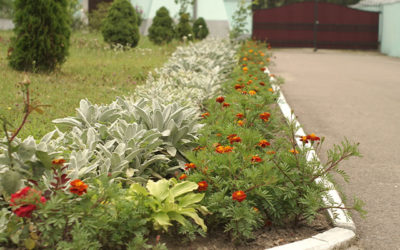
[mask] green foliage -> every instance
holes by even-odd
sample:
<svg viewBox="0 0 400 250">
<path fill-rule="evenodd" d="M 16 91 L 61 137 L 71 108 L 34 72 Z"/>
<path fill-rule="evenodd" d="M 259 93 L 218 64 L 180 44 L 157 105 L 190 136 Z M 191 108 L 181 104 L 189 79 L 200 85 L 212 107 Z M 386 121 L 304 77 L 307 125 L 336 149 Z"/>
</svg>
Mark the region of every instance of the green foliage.
<svg viewBox="0 0 400 250">
<path fill-rule="evenodd" d="M 110 9 L 112 2 L 101 2 L 97 4 L 96 9 L 89 13 L 89 28 L 93 31 L 100 31 L 102 27 L 103 22 L 107 16 L 108 12 L 109 8 Z"/>
<path fill-rule="evenodd" d="M 199 17 L 193 24 L 193 32 L 196 39 L 200 39 L 201 40 L 207 37 L 209 33 L 209 31 L 207 25 L 204 19 L 205 18 Z"/>
<path fill-rule="evenodd" d="M 153 19 L 153 23 L 149 29 L 149 36 L 148 34 L 150 41 L 151 41 L 156 44 L 161 44 L 170 43 L 174 37 L 174 34 L 173 21 L 169 14 L 169 12 L 165 7 L 161 7 L 158 11 L 157 9 L 156 15 Z"/>
<path fill-rule="evenodd" d="M 0 0 L 0 18 L 8 18 L 12 17 L 13 10 L 12 5 L 13 5 L 13 1 L 11 0 Z"/>
<path fill-rule="evenodd" d="M 162 179 L 156 182 L 150 180 L 146 185 L 147 190 L 138 184 L 131 185 L 130 190 L 130 196 L 126 197 L 129 199 L 135 200 L 139 197 L 147 197 L 151 200 L 146 204 L 149 211 L 151 211 L 151 217 L 155 230 L 163 229 L 163 230 L 167 231 L 168 227 L 172 226 L 171 222 L 176 221 L 184 226 L 188 226 L 189 222 L 185 217 L 189 217 L 206 232 L 207 228 L 202 218 L 199 217 L 198 212 L 200 212 L 204 215 L 209 213 L 206 207 L 199 205 L 199 203 L 203 198 L 205 194 L 196 193 L 192 192 L 198 188 L 197 183 L 184 181 L 179 183 L 173 178 L 169 180 Z"/>
<path fill-rule="evenodd" d="M 128 0 L 115 0 L 109 10 L 106 18 L 103 23 L 102 30 L 103 37 L 105 42 L 112 44 L 120 44 L 124 46 L 135 47 L 137 46 L 140 38 L 137 15 L 135 10 L 131 4 Z"/>
<path fill-rule="evenodd" d="M 193 5 L 196 0 L 174 0 L 176 4 L 179 4 L 180 5 L 179 14 L 180 15 L 187 12 L 187 9 L 189 5 Z"/>
<path fill-rule="evenodd" d="M 19 71 L 53 71 L 57 67 L 64 63 L 68 54 L 70 31 L 70 17 L 67 10 L 67 0 L 54 1 L 50 0 L 40 0 L 35 2 L 24 0 L 16 0 L 15 4 L 14 25 L 15 23 L 14 36 L 11 44 L 12 52 L 9 57 L 9 62 L 10 66 Z"/>
<path fill-rule="evenodd" d="M 251 15 L 251 4 L 249 5 L 246 4 L 246 0 L 239 0 L 237 8 L 234 13 L 232 17 L 232 27 L 230 33 L 231 40 L 232 39 L 236 39 L 245 34 L 249 32 L 250 31 L 246 29 L 247 22 L 247 18 Z"/>
<path fill-rule="evenodd" d="M 179 22 L 176 27 L 176 35 L 179 40 L 188 40 L 190 41 L 194 39 L 194 36 L 192 28 L 189 21 L 189 14 L 187 13 L 182 13 L 180 16 Z"/>
</svg>

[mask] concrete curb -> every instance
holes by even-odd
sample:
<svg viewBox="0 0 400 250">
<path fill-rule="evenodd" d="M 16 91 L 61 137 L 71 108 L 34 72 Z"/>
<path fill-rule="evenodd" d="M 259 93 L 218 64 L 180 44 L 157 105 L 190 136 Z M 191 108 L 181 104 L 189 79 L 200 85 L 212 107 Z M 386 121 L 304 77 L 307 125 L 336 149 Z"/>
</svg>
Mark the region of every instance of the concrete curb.
<svg viewBox="0 0 400 250">
<path fill-rule="evenodd" d="M 327 209 L 328 213 L 335 227 L 323 233 L 318 234 L 307 239 L 284 245 L 275 247 L 269 249 L 280 250 L 304 250 L 311 249 L 320 250 L 341 249 L 349 246 L 355 238 L 355 234 L 356 228 L 354 223 L 347 211 L 343 209 L 338 209 Z M 278 101 L 277 102 L 285 118 L 290 122 L 294 122 L 299 129 L 296 132 L 298 146 L 303 149 L 303 144 L 300 140 L 301 137 L 306 135 L 300 124 L 297 120 L 292 110 L 286 100 L 278 85 L 272 84 L 274 91 L 279 93 Z M 334 188 L 334 185 L 330 182 L 324 179 L 318 178 L 315 182 L 323 182 L 325 186 L 333 187 L 328 194 L 329 198 L 323 197 L 324 202 L 329 206 L 334 206 L 331 202 L 332 200 L 334 204 L 341 204 L 340 207 L 344 206 L 342 201 L 338 193 Z M 315 151 L 308 142 L 304 147 L 311 149 L 307 155 L 307 160 L 310 161 L 314 159 L 319 160 Z M 267 67 L 264 72 L 269 76 L 271 83 L 276 82 L 276 78 L 271 73 Z"/>
</svg>

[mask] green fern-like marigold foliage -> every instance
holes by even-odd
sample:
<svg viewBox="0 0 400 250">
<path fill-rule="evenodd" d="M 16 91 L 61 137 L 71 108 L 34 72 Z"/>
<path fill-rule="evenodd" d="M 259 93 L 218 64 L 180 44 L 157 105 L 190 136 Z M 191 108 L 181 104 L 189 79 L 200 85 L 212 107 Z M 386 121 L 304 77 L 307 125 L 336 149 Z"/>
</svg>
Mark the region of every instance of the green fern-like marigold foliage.
<svg viewBox="0 0 400 250">
<path fill-rule="evenodd" d="M 53 71 L 59 65 L 65 62 L 68 52 L 70 33 L 70 19 L 67 9 L 67 0 L 38 0 L 34 1 L 26 0 L 17 0 L 14 2 L 15 6 L 14 22 L 15 26 L 14 31 L 14 37 L 12 38 L 9 57 L 9 63 L 12 68 L 22 71 Z"/>
<path fill-rule="evenodd" d="M 209 33 L 209 31 L 206 23 L 204 19 L 205 18 L 200 17 L 194 22 L 193 27 L 193 32 L 195 36 L 196 39 L 200 39 L 201 40 L 205 38 L 206 38 Z"/>
<path fill-rule="evenodd" d="M 187 40 L 193 40 L 194 37 L 192 28 L 189 21 L 189 14 L 185 13 L 182 13 L 180 17 L 179 22 L 176 29 L 178 39 L 182 39 L 186 36 Z"/>
<path fill-rule="evenodd" d="M 149 40 L 156 44 L 162 44 L 171 42 L 174 36 L 173 20 L 172 19 L 169 14 L 169 12 L 165 7 L 161 7 L 156 13 L 156 15 L 153 20 L 153 22 L 150 28 L 149 29 Z"/>
<path fill-rule="evenodd" d="M 136 47 L 140 39 L 139 28 L 138 28 L 136 12 L 128 0 L 117 0 L 113 2 L 113 3 L 104 22 L 102 27 L 102 31 L 103 37 L 105 42 L 112 44 L 116 44 L 127 45 L 132 47 Z"/>
</svg>

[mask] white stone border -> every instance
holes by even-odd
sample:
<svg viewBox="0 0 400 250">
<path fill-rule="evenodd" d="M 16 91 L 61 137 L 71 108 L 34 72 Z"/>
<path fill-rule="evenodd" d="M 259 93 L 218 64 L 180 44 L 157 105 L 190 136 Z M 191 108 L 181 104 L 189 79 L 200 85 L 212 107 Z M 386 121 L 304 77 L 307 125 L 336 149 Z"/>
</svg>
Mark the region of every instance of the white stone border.
<svg viewBox="0 0 400 250">
<path fill-rule="evenodd" d="M 356 228 L 354 223 L 347 211 L 343 209 L 327 209 L 328 212 L 335 227 L 323 233 L 318 234 L 307 239 L 284 245 L 275 247 L 269 249 L 280 250 L 288 250 L 325 249 L 335 249 L 348 247 L 355 238 L 355 232 Z M 301 137 L 306 135 L 300 124 L 297 120 L 292 109 L 291 109 L 278 85 L 272 84 L 272 88 L 280 93 L 277 102 L 285 118 L 290 122 L 294 122 L 299 128 L 295 134 L 297 143 L 300 148 L 310 148 L 310 149 L 307 155 L 307 160 L 318 159 L 315 151 L 309 143 L 304 145 L 300 140 Z M 344 207 L 343 203 L 337 191 L 333 187 L 328 193 L 336 204 L 342 204 L 339 206 Z M 335 185 L 325 179 L 317 178 L 315 182 L 324 182 L 324 185 L 332 187 Z M 267 67 L 264 72 L 268 75 L 271 83 L 275 82 L 276 78 L 271 73 Z M 326 197 L 322 197 L 327 207 L 332 205 Z"/>
</svg>

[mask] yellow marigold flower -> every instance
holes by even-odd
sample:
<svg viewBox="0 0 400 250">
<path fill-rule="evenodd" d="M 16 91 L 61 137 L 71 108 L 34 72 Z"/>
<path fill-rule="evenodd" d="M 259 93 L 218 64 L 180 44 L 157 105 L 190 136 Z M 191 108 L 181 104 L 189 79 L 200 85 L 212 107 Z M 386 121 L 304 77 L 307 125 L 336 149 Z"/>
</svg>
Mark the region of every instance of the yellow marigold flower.
<svg viewBox="0 0 400 250">
<path fill-rule="evenodd" d="M 250 90 L 249 93 L 251 95 L 255 95 L 256 93 L 256 91 L 252 90 Z"/>
<path fill-rule="evenodd" d="M 294 149 L 290 149 L 289 152 L 293 154 L 297 154 L 300 152 L 298 150 Z"/>
<path fill-rule="evenodd" d="M 272 88 L 269 88 L 268 91 L 273 92 L 274 92 Z"/>
<path fill-rule="evenodd" d="M 243 126 L 244 122 L 243 120 L 238 120 L 237 124 L 240 126 Z"/>
</svg>

